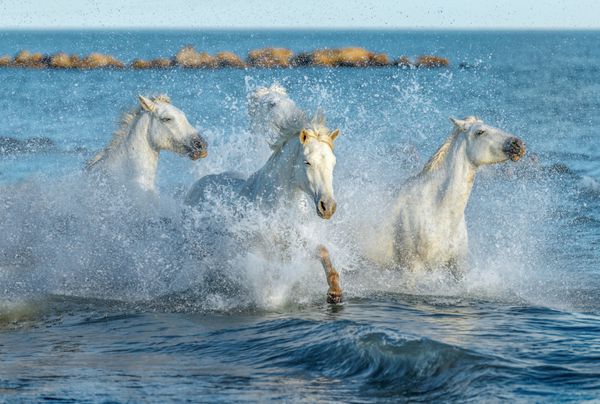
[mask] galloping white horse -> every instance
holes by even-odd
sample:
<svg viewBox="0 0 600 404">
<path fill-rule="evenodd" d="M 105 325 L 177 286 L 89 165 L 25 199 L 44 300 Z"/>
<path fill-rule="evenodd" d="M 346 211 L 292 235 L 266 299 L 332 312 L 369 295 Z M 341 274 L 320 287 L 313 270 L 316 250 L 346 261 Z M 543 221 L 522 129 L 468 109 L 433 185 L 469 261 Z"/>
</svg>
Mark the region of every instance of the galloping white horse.
<svg viewBox="0 0 600 404">
<path fill-rule="evenodd" d="M 336 210 L 333 188 L 333 172 L 336 161 L 334 153 L 334 141 L 340 133 L 338 129 L 330 132 L 325 125 L 325 117 L 319 113 L 312 120 L 308 120 L 304 114 L 287 95 L 282 87 L 275 85 L 268 88 L 259 88 L 251 96 L 249 112 L 252 119 L 253 130 L 266 129 L 270 126 L 275 129 L 275 135 L 268 140 L 273 153 L 264 166 L 244 181 L 232 173 L 226 173 L 204 176 L 193 185 L 186 197 L 186 202 L 193 206 L 203 199 L 206 187 L 212 184 L 228 184 L 233 185 L 237 193 L 252 202 L 271 207 L 283 202 L 297 201 L 301 192 L 309 196 L 315 204 L 317 214 L 322 218 L 329 220 Z"/>
<path fill-rule="evenodd" d="M 380 263 L 397 263 L 412 271 L 430 270 L 446 266 L 456 277 L 460 277 L 465 269 L 468 249 L 468 239 L 464 213 L 472 188 L 476 172 L 480 166 L 500 163 L 507 160 L 518 161 L 525 153 L 525 145 L 521 140 L 497 128 L 491 127 L 475 117 L 471 116 L 461 120 L 450 118 L 454 125 L 454 131 L 431 158 L 420 173 L 406 182 L 401 188 L 393 212 L 390 224 L 380 242 L 383 251 L 378 251 Z"/>
<path fill-rule="evenodd" d="M 192 126 L 188 121 L 184 113 L 171 104 L 168 96 L 163 95 L 150 99 L 139 95 L 140 107 L 123 115 L 119 129 L 114 133 L 111 141 L 106 148 L 99 152 L 87 162 L 86 167 L 89 171 L 108 174 L 112 177 L 126 182 L 130 181 L 136 184 L 144 190 L 155 191 L 155 180 L 160 150 L 169 150 L 193 160 L 207 156 L 207 143 Z"/>
<path fill-rule="evenodd" d="M 264 166 L 245 180 L 231 173 L 204 176 L 194 184 L 186 197 L 186 203 L 194 205 L 203 199 L 205 190 L 210 185 L 226 184 L 233 187 L 235 192 L 251 201 L 265 207 L 270 208 L 282 203 L 291 203 L 297 201 L 302 192 L 307 195 L 314 201 L 317 215 L 325 220 L 331 218 L 336 209 L 333 188 L 333 172 L 336 161 L 334 153 L 334 142 L 340 133 L 338 129 L 331 131 L 326 127 L 324 115 L 319 113 L 310 121 L 288 96 L 284 88 L 278 85 L 274 85 L 268 88 L 258 88 L 250 97 L 249 112 L 251 119 L 251 129 L 253 133 L 265 133 L 271 135 L 268 141 L 273 153 Z M 329 288 L 326 299 L 330 303 L 339 303 L 342 299 L 342 292 L 339 282 L 339 275 L 331 263 L 327 249 L 319 245 L 317 255 L 324 268 Z"/>
</svg>

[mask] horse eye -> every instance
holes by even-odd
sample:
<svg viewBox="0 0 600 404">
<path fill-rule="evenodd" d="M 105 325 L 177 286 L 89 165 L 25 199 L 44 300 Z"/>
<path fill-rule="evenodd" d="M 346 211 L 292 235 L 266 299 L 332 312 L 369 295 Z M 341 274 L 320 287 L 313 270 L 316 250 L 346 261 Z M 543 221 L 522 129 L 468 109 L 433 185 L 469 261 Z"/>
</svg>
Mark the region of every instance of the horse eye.
<svg viewBox="0 0 600 404">
<path fill-rule="evenodd" d="M 165 122 L 169 122 L 173 119 L 169 117 L 163 117 L 159 119 L 162 121 L 160 122 L 167 123 Z"/>
<path fill-rule="evenodd" d="M 480 130 L 482 129 L 478 130 L 474 133 L 478 136 L 480 136 L 484 134 L 485 132 L 485 130 Z"/>
<path fill-rule="evenodd" d="M 308 161 L 304 161 L 304 164 L 307 166 L 311 166 L 311 165 Z"/>
</svg>

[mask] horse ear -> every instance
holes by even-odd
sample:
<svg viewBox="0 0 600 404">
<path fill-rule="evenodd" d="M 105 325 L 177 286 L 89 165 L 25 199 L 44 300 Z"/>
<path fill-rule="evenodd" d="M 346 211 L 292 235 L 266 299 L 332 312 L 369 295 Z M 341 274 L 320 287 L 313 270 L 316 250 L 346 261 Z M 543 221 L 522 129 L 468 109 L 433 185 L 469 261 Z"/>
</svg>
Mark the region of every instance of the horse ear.
<svg viewBox="0 0 600 404">
<path fill-rule="evenodd" d="M 330 133 L 329 136 L 331 138 L 332 142 L 339 136 L 340 132 L 340 130 L 338 129 L 336 129 Z"/>
<path fill-rule="evenodd" d="M 308 134 L 306 130 L 304 129 L 302 129 L 299 135 L 299 139 L 302 145 L 306 144 L 308 138 Z"/>
<path fill-rule="evenodd" d="M 449 120 L 458 128 L 462 131 L 466 130 L 467 124 L 467 122 L 463 120 L 458 119 L 451 117 L 449 117 Z"/>
<path fill-rule="evenodd" d="M 139 95 L 139 99 L 141 107 L 145 110 L 149 112 L 153 112 L 154 111 L 156 107 L 154 102 L 147 98 L 141 95 Z"/>
</svg>

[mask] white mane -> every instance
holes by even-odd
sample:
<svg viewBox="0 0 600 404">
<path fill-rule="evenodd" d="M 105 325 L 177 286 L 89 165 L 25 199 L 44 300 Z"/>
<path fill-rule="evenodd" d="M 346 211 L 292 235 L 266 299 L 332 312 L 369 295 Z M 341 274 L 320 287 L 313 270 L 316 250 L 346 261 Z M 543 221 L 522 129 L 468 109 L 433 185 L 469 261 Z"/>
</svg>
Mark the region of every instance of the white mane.
<svg viewBox="0 0 600 404">
<path fill-rule="evenodd" d="M 257 88 L 249 97 L 249 114 L 253 121 L 253 131 L 264 135 L 269 146 L 274 151 L 278 151 L 292 138 L 299 135 L 302 130 L 306 130 L 308 135 L 333 146 L 326 123 L 324 114 L 319 110 L 310 120 L 306 115 L 288 96 L 286 90 L 276 82 L 273 86 Z"/>
<path fill-rule="evenodd" d="M 326 125 L 326 119 L 324 114 L 319 110 L 309 122 L 304 114 L 301 110 L 301 115 L 291 116 L 289 120 L 282 123 L 274 123 L 273 125 L 276 131 L 276 135 L 267 140 L 271 149 L 275 151 L 279 150 L 292 138 L 299 135 L 303 129 L 320 141 L 324 141 L 330 145 L 333 150 L 333 145 L 328 135 L 329 131 Z"/>
<path fill-rule="evenodd" d="M 120 117 L 118 129 L 114 132 L 110 141 L 107 146 L 87 161 L 85 168 L 89 170 L 101 161 L 108 155 L 119 147 L 123 142 L 129 133 L 130 129 L 137 120 L 141 111 L 141 107 L 140 106 L 126 112 Z M 165 93 L 152 98 L 152 101 L 156 102 L 171 103 L 170 99 Z"/>
<path fill-rule="evenodd" d="M 285 88 L 276 83 L 268 87 L 261 87 L 254 90 L 250 95 L 248 101 L 248 112 L 251 118 L 251 129 L 253 133 L 263 135 L 272 150 L 278 150 L 295 134 L 299 134 L 307 120 L 305 115 L 288 96 Z"/>
<path fill-rule="evenodd" d="M 433 171 L 440 167 L 445 160 L 451 145 L 461 132 L 461 128 L 455 127 L 450 135 L 432 156 L 425 165 L 422 171 L 424 173 Z M 465 122 L 471 123 L 476 123 L 479 119 L 474 116 L 469 116 L 465 118 Z"/>
</svg>

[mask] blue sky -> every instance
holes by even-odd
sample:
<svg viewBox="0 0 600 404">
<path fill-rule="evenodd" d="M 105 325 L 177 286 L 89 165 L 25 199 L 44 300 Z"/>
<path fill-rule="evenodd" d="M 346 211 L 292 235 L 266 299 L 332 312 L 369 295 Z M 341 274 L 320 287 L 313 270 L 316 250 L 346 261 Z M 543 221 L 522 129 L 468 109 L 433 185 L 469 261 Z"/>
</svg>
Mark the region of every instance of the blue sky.
<svg viewBox="0 0 600 404">
<path fill-rule="evenodd" d="M 482 28 L 531 28 L 600 29 L 600 1 L 592 0 L 506 0 L 502 1 L 432 0 L 383 0 L 379 1 L 333 0 L 273 0 L 219 1 L 161 0 L 0 0 L 0 29 L 63 28 L 302 28 L 386 28 L 390 29 L 413 28 L 473 29 Z"/>
</svg>

